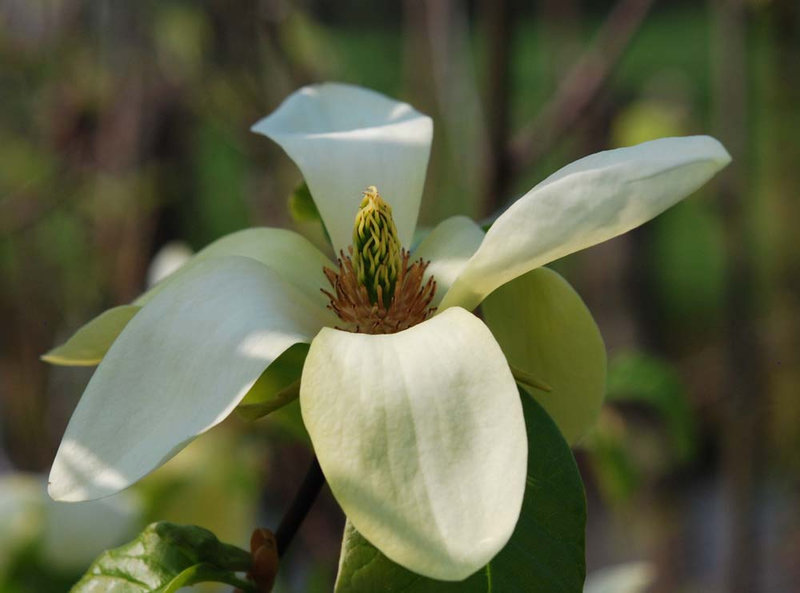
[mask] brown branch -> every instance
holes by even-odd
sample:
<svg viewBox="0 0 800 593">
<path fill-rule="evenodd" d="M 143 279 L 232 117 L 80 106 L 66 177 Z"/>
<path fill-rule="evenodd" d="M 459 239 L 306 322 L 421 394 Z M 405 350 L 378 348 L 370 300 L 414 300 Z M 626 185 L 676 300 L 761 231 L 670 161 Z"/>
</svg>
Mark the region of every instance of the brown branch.
<svg viewBox="0 0 800 593">
<path fill-rule="evenodd" d="M 516 174 L 537 161 L 557 143 L 571 128 L 607 83 L 613 71 L 635 34 L 640 28 L 653 3 L 653 0 L 620 0 L 598 32 L 592 47 L 581 56 L 550 99 L 533 120 L 516 134 L 510 144 L 511 173 Z"/>
<path fill-rule="evenodd" d="M 325 479 L 316 456 L 315 456 L 297 493 L 275 532 L 275 538 L 278 556 L 282 558 L 325 483 Z"/>
</svg>

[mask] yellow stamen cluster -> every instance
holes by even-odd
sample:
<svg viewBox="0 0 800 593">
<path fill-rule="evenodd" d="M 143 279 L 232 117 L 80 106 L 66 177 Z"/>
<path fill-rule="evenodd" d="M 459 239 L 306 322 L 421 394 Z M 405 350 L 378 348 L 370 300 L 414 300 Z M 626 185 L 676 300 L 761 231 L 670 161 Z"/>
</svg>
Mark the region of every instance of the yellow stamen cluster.
<svg viewBox="0 0 800 593">
<path fill-rule="evenodd" d="M 401 246 L 393 219 L 391 207 L 382 199 L 375 186 L 370 186 L 363 194 L 363 198 L 356 216 L 353 234 L 353 252 L 352 257 L 353 265 L 359 281 L 367 289 L 370 299 L 373 303 L 383 302 L 388 303 L 393 295 L 398 276 L 401 259 Z"/>
<path fill-rule="evenodd" d="M 346 254 L 342 251 L 338 260 L 338 270 L 324 268 L 324 272 L 334 292 L 322 290 L 330 300 L 329 306 L 346 325 L 340 328 L 358 333 L 382 334 L 399 332 L 426 320 L 435 310 L 431 305 L 436 289 L 434 277 L 424 278 L 429 263 L 420 259 L 412 262 L 409 253 L 401 247 L 392 217 L 391 208 L 380 196 L 373 185 L 366 190 L 355 220 L 353 243 Z"/>
</svg>

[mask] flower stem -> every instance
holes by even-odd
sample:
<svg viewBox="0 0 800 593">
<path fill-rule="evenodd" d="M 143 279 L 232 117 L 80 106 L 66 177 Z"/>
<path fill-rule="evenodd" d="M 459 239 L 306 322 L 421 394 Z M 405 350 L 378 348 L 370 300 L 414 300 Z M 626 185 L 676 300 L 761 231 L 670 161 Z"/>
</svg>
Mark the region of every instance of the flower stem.
<svg viewBox="0 0 800 593">
<path fill-rule="evenodd" d="M 311 464 L 289 508 L 283 517 L 275 533 L 279 558 L 283 556 L 317 497 L 325 482 L 325 479 L 316 456 L 314 456 Z"/>
</svg>

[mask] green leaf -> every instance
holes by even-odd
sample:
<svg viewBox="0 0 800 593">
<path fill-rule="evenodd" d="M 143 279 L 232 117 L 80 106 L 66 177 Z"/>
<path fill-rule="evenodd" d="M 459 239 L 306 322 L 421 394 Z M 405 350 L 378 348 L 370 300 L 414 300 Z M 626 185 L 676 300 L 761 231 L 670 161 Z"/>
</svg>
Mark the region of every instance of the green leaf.
<svg viewBox="0 0 800 593">
<path fill-rule="evenodd" d="M 530 396 L 521 391 L 529 444 L 527 487 L 519 522 L 508 544 L 486 567 L 462 582 L 442 582 L 423 577 L 407 570 L 389 560 L 357 532 L 349 522 L 346 526 L 335 593 L 362 593 L 366 591 L 378 591 L 385 593 L 516 593 L 522 591 L 554 593 L 581 593 L 585 577 L 585 497 L 581 478 L 569 447 L 548 415 Z"/>
<path fill-rule="evenodd" d="M 569 443 L 577 442 L 596 421 L 603 401 L 606 378 L 606 353 L 602 337 L 588 309 L 574 289 L 559 274 L 547 268 L 539 268 L 517 278 L 494 291 L 482 304 L 485 320 L 504 352 L 513 370 L 523 372 L 549 387 L 550 391 L 523 385 L 552 417 Z"/>
<path fill-rule="evenodd" d="M 181 526 L 165 522 L 151 524 L 133 541 L 118 548 L 107 551 L 97 558 L 80 581 L 71 589 L 71 593 L 172 593 L 183 587 L 202 582 L 222 582 L 238 587 L 245 591 L 255 592 L 253 584 L 236 576 L 235 572 L 248 571 L 252 561 L 249 553 L 234 546 L 220 542 L 210 531 L 194 526 Z"/>
</svg>

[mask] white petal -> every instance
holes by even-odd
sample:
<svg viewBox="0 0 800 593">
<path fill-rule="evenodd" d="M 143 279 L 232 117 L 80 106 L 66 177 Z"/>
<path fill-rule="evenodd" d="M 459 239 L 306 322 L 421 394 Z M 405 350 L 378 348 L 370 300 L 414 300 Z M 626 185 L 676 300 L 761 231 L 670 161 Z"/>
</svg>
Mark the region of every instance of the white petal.
<svg viewBox="0 0 800 593">
<path fill-rule="evenodd" d="M 131 320 L 109 350 L 93 376 L 70 421 L 51 470 L 49 492 L 57 500 L 75 501 L 103 497 L 125 488 L 169 459 L 192 439 L 223 420 L 239 402 L 268 365 L 293 343 L 309 341 L 329 319 L 326 311 L 313 305 L 301 292 L 281 280 L 275 272 L 248 257 L 207 258 L 164 288 Z"/>
<path fill-rule="evenodd" d="M 79 366 L 90 366 L 98 364 L 114 341 L 129 321 L 144 304 L 199 263 L 211 257 L 238 256 L 248 257 L 268 266 L 284 280 L 302 291 L 307 297 L 323 308 L 327 303 L 327 299 L 319 290 L 328 285 L 322 270 L 324 266 L 334 267 L 330 260 L 305 238 L 294 232 L 277 228 L 250 228 L 227 235 L 210 244 L 187 261 L 179 268 L 137 299 L 132 305 L 124 305 L 109 309 L 80 328 L 67 342 L 44 355 L 42 359 L 52 364 Z"/>
<path fill-rule="evenodd" d="M 663 138 L 631 147 L 601 152 L 581 159 L 556 172 L 514 203 L 491 227 L 480 247 L 446 296 L 442 306 L 460 305 L 472 309 L 495 288 L 526 272 L 569 254 L 622 234 L 646 222 L 697 189 L 730 162 L 730 156 L 718 141 L 705 135 L 680 138 Z"/>
<path fill-rule="evenodd" d="M 433 275 L 437 284 L 436 294 L 433 302 L 434 306 L 438 305 L 452 284 L 460 274 L 467 262 L 479 247 L 485 234 L 481 228 L 470 219 L 464 216 L 454 216 L 443 221 L 434 228 L 423 240 L 413 254 L 415 260 L 420 258 L 431 262 L 426 271 L 426 278 Z"/>
<path fill-rule="evenodd" d="M 414 572 L 442 580 L 461 580 L 482 567 L 505 545 L 513 530 L 519 514 L 526 478 L 527 440 L 519 395 L 503 355 L 488 329 L 479 319 L 460 308 L 453 308 L 411 329 L 392 335 L 365 335 L 325 329 L 313 340 L 303 372 L 300 397 L 302 415 L 324 473 L 337 500 L 358 531 L 390 558 Z"/>
<path fill-rule="evenodd" d="M 284 280 L 304 292 L 306 296 L 324 306 L 328 302 L 319 289 L 327 286 L 327 281 L 322 271 L 324 266 L 334 267 L 328 258 L 324 255 L 307 239 L 295 232 L 284 229 L 267 227 L 259 227 L 242 230 L 222 237 L 207 246 L 186 262 L 181 268 L 138 298 L 134 304 L 143 305 L 180 274 L 192 269 L 196 264 L 210 257 L 241 256 L 253 259 L 267 266 Z"/>
<path fill-rule="evenodd" d="M 337 253 L 351 244 L 355 214 L 366 186 L 375 185 L 385 200 L 391 205 L 399 236 L 404 245 L 410 245 L 416 223 L 429 155 L 433 129 L 431 119 L 404 103 L 397 102 L 373 91 L 345 84 L 328 83 L 305 87 L 290 95 L 275 112 L 255 124 L 251 130 L 269 137 L 281 146 L 301 170 L 327 229 Z"/>
<path fill-rule="evenodd" d="M 589 311 L 576 291 L 556 272 L 547 268 L 538 268 L 502 286 L 487 297 L 482 306 L 486 322 L 500 345 L 509 363 L 548 385 L 552 390 L 548 392 L 527 388 L 558 425 L 565 439 L 572 444 L 578 441 L 597 420 L 606 390 L 606 350 L 601 334 Z"/>
</svg>

